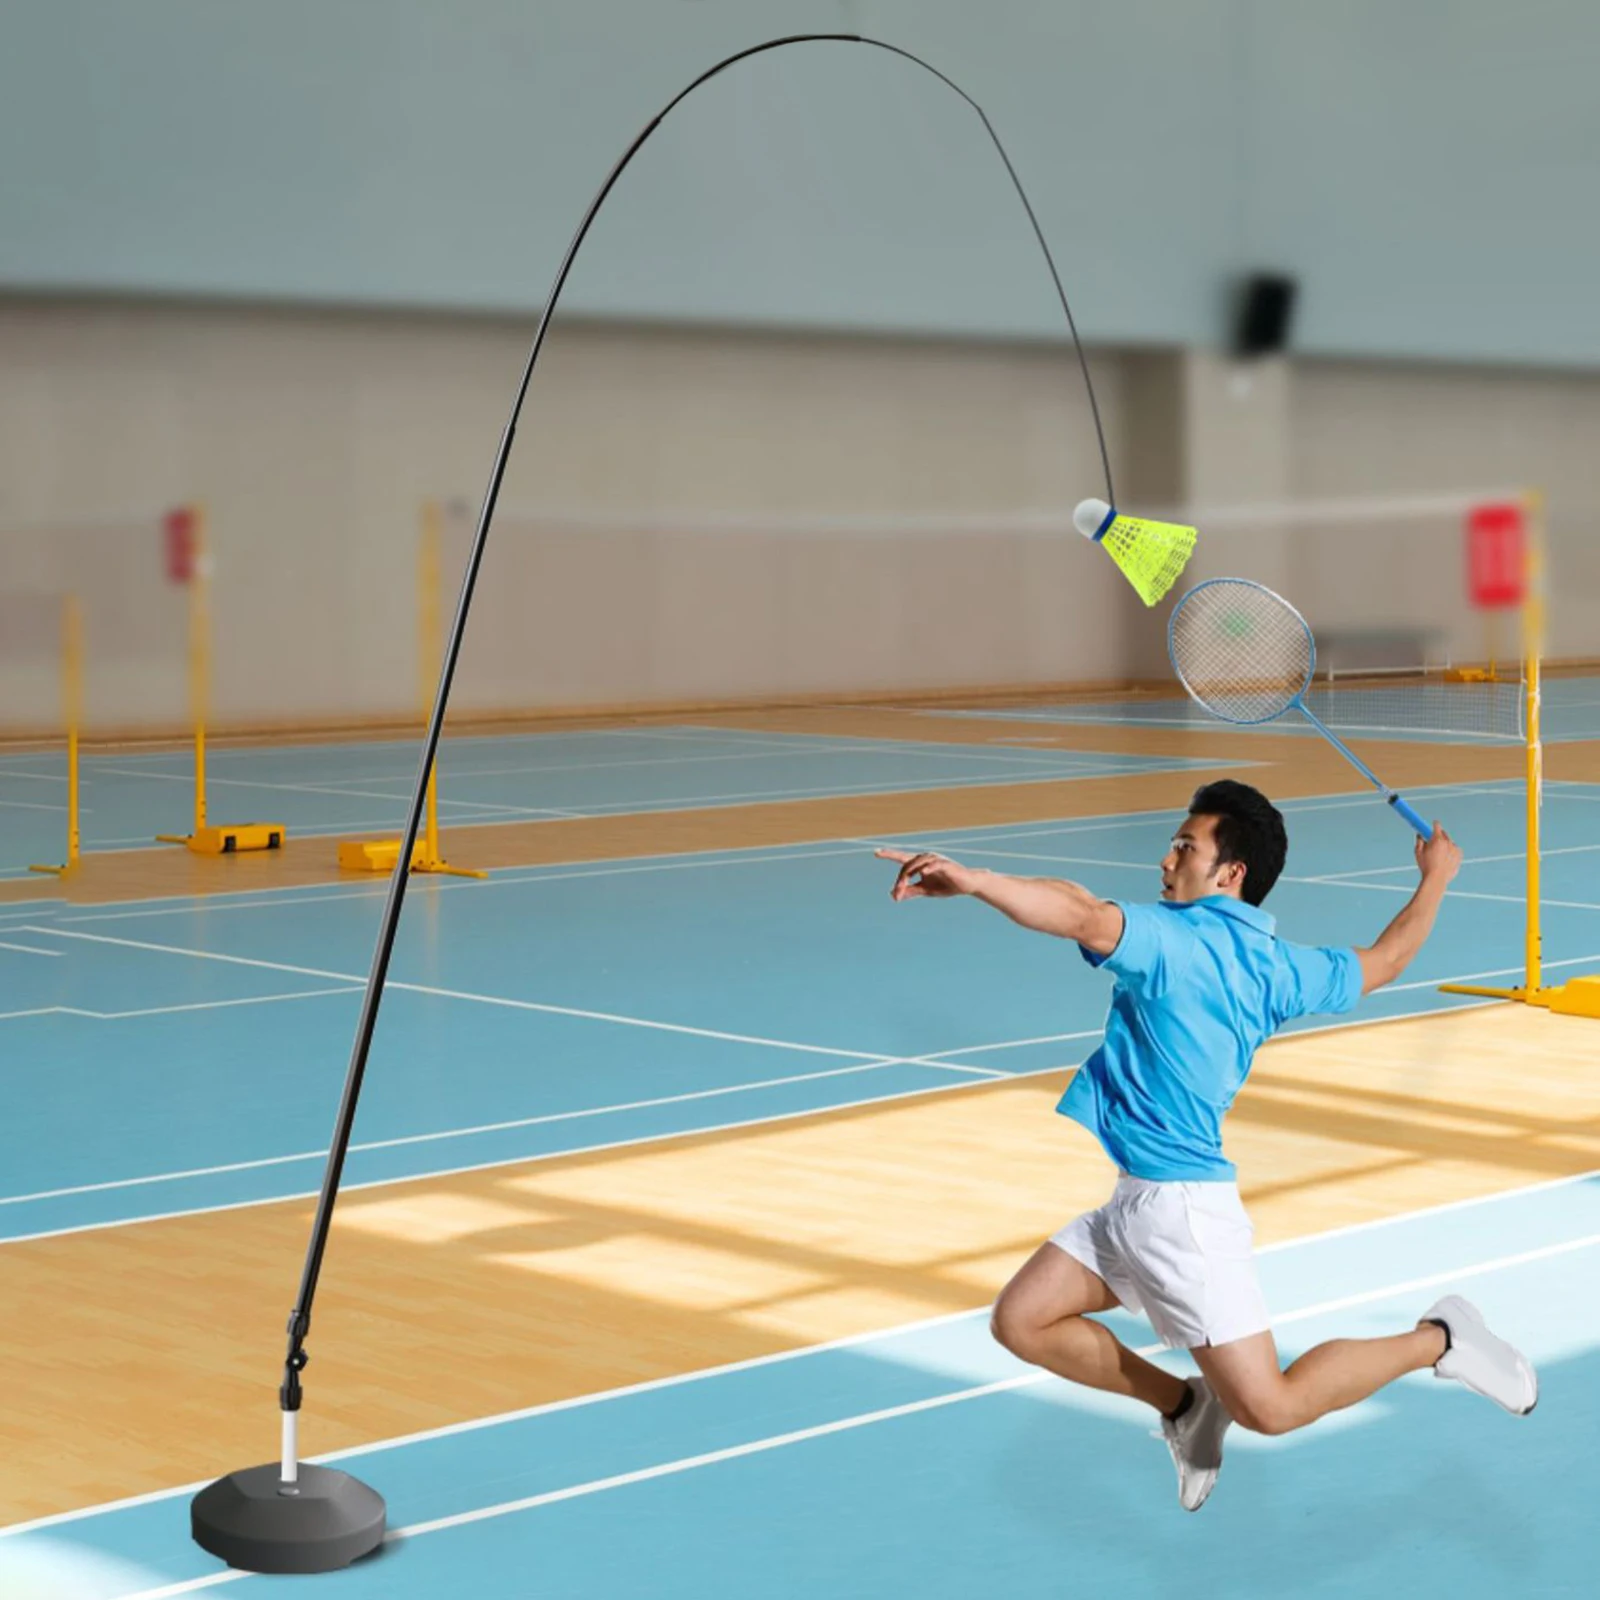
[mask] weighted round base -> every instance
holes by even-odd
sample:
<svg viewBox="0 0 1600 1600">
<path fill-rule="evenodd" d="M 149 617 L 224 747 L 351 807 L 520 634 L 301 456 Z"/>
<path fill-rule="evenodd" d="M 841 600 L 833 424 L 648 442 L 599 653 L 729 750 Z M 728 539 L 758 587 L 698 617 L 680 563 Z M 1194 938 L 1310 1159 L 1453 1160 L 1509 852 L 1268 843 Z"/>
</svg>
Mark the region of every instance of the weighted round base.
<svg viewBox="0 0 1600 1600">
<path fill-rule="evenodd" d="M 339 1569 L 376 1549 L 384 1537 L 386 1518 L 384 1501 L 373 1489 L 342 1471 L 301 1463 L 296 1493 L 281 1493 L 281 1466 L 275 1463 L 236 1472 L 209 1485 L 193 1498 L 191 1510 L 192 1536 L 198 1545 L 236 1569 L 265 1574 L 312 1574 Z"/>
</svg>

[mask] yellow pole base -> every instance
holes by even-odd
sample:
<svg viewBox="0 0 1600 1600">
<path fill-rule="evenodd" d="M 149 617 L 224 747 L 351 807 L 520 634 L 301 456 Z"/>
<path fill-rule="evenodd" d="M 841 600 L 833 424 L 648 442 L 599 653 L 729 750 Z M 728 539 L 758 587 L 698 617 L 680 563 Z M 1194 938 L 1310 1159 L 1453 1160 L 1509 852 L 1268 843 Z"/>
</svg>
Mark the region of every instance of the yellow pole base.
<svg viewBox="0 0 1600 1600">
<path fill-rule="evenodd" d="M 400 840 L 380 841 L 346 841 L 339 843 L 338 864 L 341 870 L 392 873 L 399 857 Z M 489 874 L 484 871 L 456 868 L 439 858 L 428 856 L 425 840 L 419 840 L 414 843 L 411 862 L 411 871 L 485 879 Z"/>
<path fill-rule="evenodd" d="M 1521 1002 L 1529 999 L 1529 992 L 1524 988 L 1499 988 L 1468 985 L 1447 984 L 1440 986 L 1440 992 L 1475 996 Z"/>
<path fill-rule="evenodd" d="M 1542 991 L 1549 997 L 1547 1003 L 1552 1013 L 1600 1019 L 1600 976 L 1587 976 L 1572 979 L 1555 989 Z"/>
<path fill-rule="evenodd" d="M 380 872 L 392 872 L 399 856 L 400 840 L 382 841 L 344 841 L 338 845 L 338 865 L 341 870 Z M 414 870 L 423 860 L 424 846 L 422 841 L 417 841 L 413 849 L 412 866 Z"/>
<path fill-rule="evenodd" d="M 53 875 L 63 877 L 70 875 L 75 869 L 77 864 L 73 861 L 62 865 L 33 864 L 28 867 L 29 872 Z"/>
<path fill-rule="evenodd" d="M 185 845 L 192 852 L 205 855 L 219 855 L 281 848 L 286 838 L 286 828 L 283 824 L 248 823 L 236 825 L 203 827 L 186 836 L 159 835 L 158 841 Z"/>
<path fill-rule="evenodd" d="M 1479 996 L 1523 1003 L 1549 1010 L 1554 1014 L 1595 1018 L 1600 1020 L 1600 975 L 1573 978 L 1563 985 L 1533 989 L 1522 988 L 1502 989 L 1460 985 L 1441 985 L 1441 992 Z"/>
</svg>

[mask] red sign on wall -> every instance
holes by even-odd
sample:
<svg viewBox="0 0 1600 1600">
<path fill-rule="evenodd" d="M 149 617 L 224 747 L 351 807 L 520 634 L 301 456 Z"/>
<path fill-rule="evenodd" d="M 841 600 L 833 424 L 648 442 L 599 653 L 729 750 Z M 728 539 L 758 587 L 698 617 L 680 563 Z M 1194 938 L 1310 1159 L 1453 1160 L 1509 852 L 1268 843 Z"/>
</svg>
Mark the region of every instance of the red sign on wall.
<svg viewBox="0 0 1600 1600">
<path fill-rule="evenodd" d="M 1516 503 L 1484 504 L 1471 509 L 1466 523 L 1468 592 L 1472 604 L 1479 609 L 1500 609 L 1522 604 L 1526 586 L 1525 526 L 1523 508 Z"/>
<path fill-rule="evenodd" d="M 169 581 L 180 584 L 188 584 L 194 576 L 195 546 L 195 520 L 192 508 L 185 507 L 169 512 L 164 520 L 166 574 Z"/>
</svg>

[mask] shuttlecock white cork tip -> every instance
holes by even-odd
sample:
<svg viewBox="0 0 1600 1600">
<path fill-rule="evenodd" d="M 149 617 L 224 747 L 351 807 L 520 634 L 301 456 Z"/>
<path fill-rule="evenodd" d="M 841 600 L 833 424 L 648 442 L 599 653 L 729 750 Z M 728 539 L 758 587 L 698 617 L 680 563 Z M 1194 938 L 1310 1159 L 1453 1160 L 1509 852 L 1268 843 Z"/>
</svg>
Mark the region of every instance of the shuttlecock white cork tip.
<svg viewBox="0 0 1600 1600">
<path fill-rule="evenodd" d="M 1106 501 L 1098 498 L 1089 498 L 1082 501 L 1077 505 L 1073 514 L 1073 521 L 1077 530 L 1087 539 L 1093 539 L 1100 530 L 1112 508 Z"/>
</svg>

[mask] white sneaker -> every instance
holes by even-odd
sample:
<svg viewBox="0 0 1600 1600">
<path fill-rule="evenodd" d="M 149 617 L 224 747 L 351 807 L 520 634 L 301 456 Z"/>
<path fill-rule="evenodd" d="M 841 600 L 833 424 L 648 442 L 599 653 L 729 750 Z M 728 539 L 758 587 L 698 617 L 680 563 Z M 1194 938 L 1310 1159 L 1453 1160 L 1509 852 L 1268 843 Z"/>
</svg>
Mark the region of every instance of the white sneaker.
<svg viewBox="0 0 1600 1600">
<path fill-rule="evenodd" d="M 1451 1295 L 1440 1299 L 1422 1320 L 1442 1323 L 1448 1331 L 1450 1346 L 1434 1367 L 1437 1378 L 1453 1379 L 1517 1416 L 1528 1415 L 1538 1402 L 1538 1384 L 1534 1368 L 1524 1355 L 1488 1330 L 1480 1311 L 1463 1297 Z"/>
<path fill-rule="evenodd" d="M 1187 1380 L 1193 1397 L 1188 1407 L 1175 1422 L 1162 1417 L 1160 1434 L 1167 1444 L 1177 1470 L 1180 1502 L 1186 1511 L 1195 1512 L 1204 1504 L 1214 1485 L 1221 1467 L 1223 1436 L 1233 1421 L 1205 1379 L 1196 1377 Z"/>
</svg>

